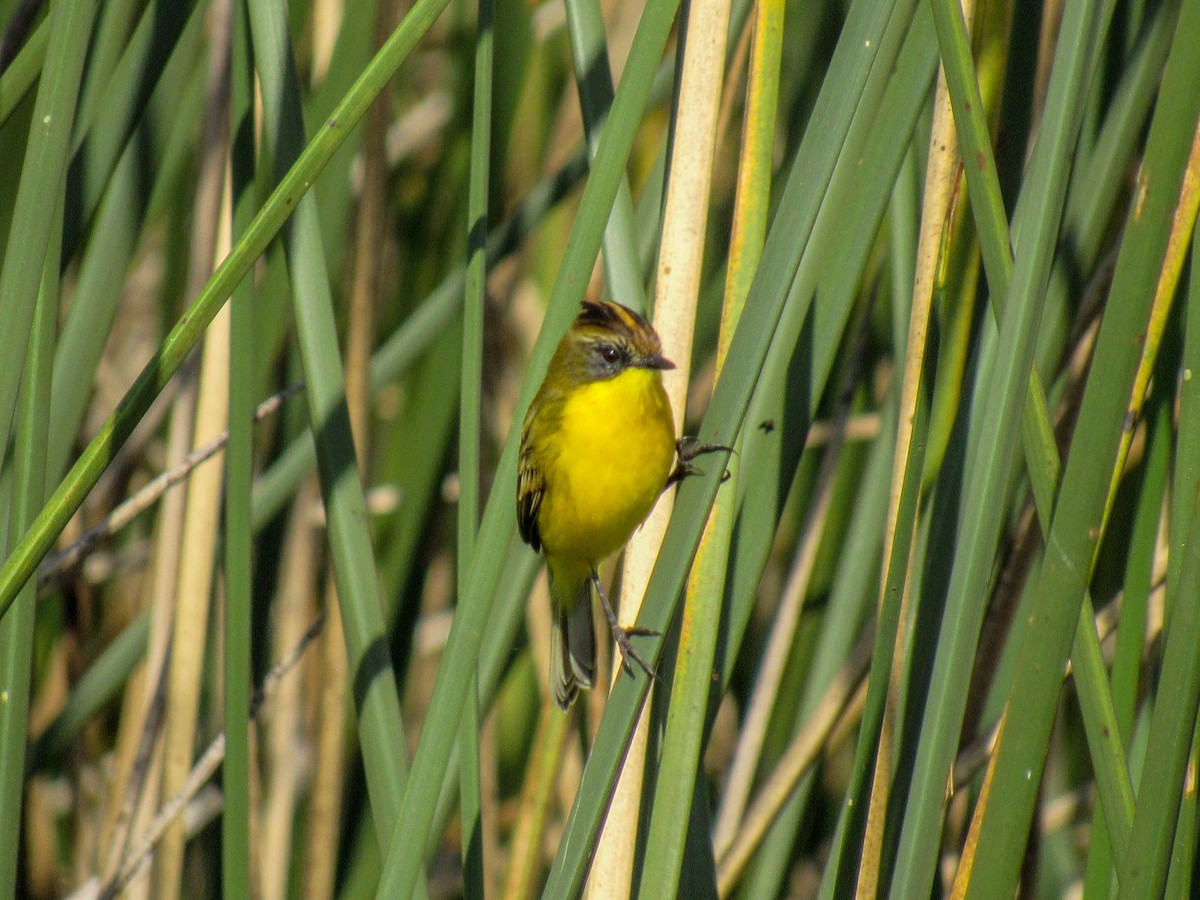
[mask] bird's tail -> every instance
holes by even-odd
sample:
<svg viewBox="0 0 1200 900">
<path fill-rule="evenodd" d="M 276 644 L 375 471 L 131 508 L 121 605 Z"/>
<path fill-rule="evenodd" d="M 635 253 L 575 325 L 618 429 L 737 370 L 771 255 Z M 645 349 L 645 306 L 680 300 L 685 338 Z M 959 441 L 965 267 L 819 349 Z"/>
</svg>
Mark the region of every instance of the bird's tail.
<svg viewBox="0 0 1200 900">
<path fill-rule="evenodd" d="M 558 706 L 563 710 L 568 709 L 575 699 L 579 688 L 592 688 L 595 668 L 596 647 L 591 608 L 591 582 L 589 576 L 564 578 L 564 573 L 556 573 L 552 567 L 550 573 L 550 588 L 552 608 L 552 636 L 550 652 L 550 681 Z"/>
</svg>

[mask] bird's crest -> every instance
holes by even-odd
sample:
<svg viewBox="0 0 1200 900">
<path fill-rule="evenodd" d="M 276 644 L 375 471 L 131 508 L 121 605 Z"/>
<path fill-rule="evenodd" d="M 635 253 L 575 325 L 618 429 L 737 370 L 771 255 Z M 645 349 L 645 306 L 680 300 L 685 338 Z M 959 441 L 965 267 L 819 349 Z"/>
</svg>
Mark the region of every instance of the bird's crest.
<svg viewBox="0 0 1200 900">
<path fill-rule="evenodd" d="M 632 346 L 658 352 L 659 342 L 653 328 L 645 318 L 635 311 L 615 302 L 584 300 L 576 321 L 577 327 L 594 328 L 607 332 L 613 332 L 627 339 Z"/>
</svg>

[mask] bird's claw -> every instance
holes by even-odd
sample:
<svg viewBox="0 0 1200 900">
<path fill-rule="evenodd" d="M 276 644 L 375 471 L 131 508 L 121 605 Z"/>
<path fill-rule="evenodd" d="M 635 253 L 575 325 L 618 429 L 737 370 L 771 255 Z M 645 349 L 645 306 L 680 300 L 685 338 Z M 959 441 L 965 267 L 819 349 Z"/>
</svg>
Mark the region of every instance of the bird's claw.
<svg viewBox="0 0 1200 900">
<path fill-rule="evenodd" d="M 632 677 L 634 673 L 630 661 L 635 662 L 642 671 L 652 680 L 657 678 L 653 668 L 634 647 L 629 637 L 634 636 L 660 636 L 657 631 L 632 626 L 628 628 L 621 626 L 601 584 L 597 573 L 593 570 L 591 578 L 608 621 L 615 645 L 620 649 L 622 669 Z"/>
<path fill-rule="evenodd" d="M 630 639 L 630 635 L 655 635 L 659 633 L 646 629 L 627 629 L 618 625 L 612 629 L 613 638 L 621 653 L 621 667 L 631 678 L 634 674 L 631 660 L 652 680 L 658 678 L 653 668 L 641 655 L 633 645 Z"/>
<path fill-rule="evenodd" d="M 693 460 L 702 455 L 715 452 L 722 452 L 733 453 L 733 448 L 718 444 L 701 444 L 688 435 L 678 439 L 676 443 L 677 464 L 669 476 L 667 482 L 667 487 L 678 483 L 688 476 L 702 474 L 700 470 L 692 464 Z M 727 469 L 721 478 L 722 484 L 730 478 L 730 474 Z"/>
</svg>

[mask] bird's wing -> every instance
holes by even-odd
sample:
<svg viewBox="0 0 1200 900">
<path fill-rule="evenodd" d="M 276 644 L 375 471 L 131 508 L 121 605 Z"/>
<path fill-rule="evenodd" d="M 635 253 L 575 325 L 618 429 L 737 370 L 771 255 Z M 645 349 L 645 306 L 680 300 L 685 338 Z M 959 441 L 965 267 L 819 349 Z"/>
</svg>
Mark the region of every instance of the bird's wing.
<svg viewBox="0 0 1200 900">
<path fill-rule="evenodd" d="M 544 494 L 545 484 L 542 473 L 534 461 L 532 450 L 528 443 L 523 443 L 519 454 L 517 500 L 517 520 L 519 532 L 523 540 L 536 551 L 541 550 L 541 539 L 538 529 L 538 518 L 541 502 Z"/>
</svg>

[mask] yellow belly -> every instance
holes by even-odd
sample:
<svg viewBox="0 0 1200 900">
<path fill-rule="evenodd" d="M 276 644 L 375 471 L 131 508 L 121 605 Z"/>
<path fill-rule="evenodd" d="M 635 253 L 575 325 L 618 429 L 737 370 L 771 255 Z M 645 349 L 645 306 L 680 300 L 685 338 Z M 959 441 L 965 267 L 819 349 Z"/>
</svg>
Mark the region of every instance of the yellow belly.
<svg viewBox="0 0 1200 900">
<path fill-rule="evenodd" d="M 630 368 L 615 378 L 590 384 L 574 392 L 563 404 L 556 451 L 546 467 L 546 486 L 538 521 L 540 535 L 548 556 L 592 567 L 622 547 L 636 527 L 646 518 L 666 483 L 675 453 L 674 423 L 659 371 Z"/>
</svg>

